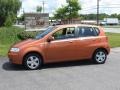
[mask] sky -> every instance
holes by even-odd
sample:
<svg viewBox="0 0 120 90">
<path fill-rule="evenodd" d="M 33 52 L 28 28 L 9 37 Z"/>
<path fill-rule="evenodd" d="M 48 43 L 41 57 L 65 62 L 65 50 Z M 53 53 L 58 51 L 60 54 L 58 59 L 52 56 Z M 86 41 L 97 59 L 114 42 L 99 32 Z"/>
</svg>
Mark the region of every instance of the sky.
<svg viewBox="0 0 120 90">
<path fill-rule="evenodd" d="M 22 6 L 20 12 L 18 13 L 19 17 L 23 12 L 23 11 L 28 12 L 36 12 L 36 7 L 39 6 L 43 6 L 43 1 L 45 2 L 45 7 L 44 5 L 45 9 L 45 13 L 49 13 L 50 15 L 51 16 L 52 16 L 56 9 L 62 6 L 62 5 L 66 5 L 66 0 L 20 0 L 22 1 Z M 119 15 L 120 11 L 120 0 L 99 0 L 100 6 L 100 13 L 108 13 L 106 14 L 118 13 Z M 80 14 L 85 14 L 96 13 L 97 0 L 79 0 L 80 5 L 81 3 L 82 10 L 79 11 Z"/>
</svg>

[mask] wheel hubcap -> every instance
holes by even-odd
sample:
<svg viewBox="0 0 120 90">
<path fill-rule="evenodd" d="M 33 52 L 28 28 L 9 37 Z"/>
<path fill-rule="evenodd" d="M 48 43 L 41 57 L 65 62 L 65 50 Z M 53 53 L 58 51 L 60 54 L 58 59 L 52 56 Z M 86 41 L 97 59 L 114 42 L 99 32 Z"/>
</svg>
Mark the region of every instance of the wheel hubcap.
<svg viewBox="0 0 120 90">
<path fill-rule="evenodd" d="M 40 62 L 39 63 L 39 58 L 35 56 L 30 56 L 27 60 L 27 66 L 32 69 L 34 69 L 38 67 Z"/>
<path fill-rule="evenodd" d="M 99 51 L 98 53 L 97 51 L 96 57 L 96 61 L 100 63 L 105 61 L 106 57 L 106 55 L 103 51 Z"/>
</svg>

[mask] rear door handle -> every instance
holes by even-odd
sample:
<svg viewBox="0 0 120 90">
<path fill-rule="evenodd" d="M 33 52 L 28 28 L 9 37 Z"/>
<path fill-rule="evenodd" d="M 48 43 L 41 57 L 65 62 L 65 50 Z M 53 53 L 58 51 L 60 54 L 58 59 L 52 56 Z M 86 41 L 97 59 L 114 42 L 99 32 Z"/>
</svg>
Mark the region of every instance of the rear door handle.
<svg viewBox="0 0 120 90">
<path fill-rule="evenodd" d="M 72 43 L 74 41 L 69 41 L 67 42 Z"/>
</svg>

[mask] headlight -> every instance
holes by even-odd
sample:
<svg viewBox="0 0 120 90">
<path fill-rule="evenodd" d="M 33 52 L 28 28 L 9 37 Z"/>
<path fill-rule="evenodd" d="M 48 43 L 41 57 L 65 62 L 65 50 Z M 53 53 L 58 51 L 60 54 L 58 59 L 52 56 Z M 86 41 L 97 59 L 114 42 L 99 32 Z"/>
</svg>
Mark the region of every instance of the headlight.
<svg viewBox="0 0 120 90">
<path fill-rule="evenodd" d="M 21 50 L 18 48 L 11 48 L 10 51 L 13 52 L 19 52 Z"/>
</svg>

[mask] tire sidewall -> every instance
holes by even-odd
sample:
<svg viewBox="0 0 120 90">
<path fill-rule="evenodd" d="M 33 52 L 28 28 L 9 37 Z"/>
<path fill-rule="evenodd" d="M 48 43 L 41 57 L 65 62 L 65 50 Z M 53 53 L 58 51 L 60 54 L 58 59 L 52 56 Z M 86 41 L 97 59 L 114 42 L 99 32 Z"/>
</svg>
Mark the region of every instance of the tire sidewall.
<svg viewBox="0 0 120 90">
<path fill-rule="evenodd" d="M 25 56 L 23 64 L 26 69 L 29 70 L 35 70 L 39 69 L 42 65 L 42 58 L 40 57 L 41 56 L 35 53 L 31 53 L 29 54 L 28 54 Z M 39 58 L 39 64 L 36 68 L 32 69 L 27 65 L 27 61 L 30 56 L 34 56 L 38 58 Z"/>
<path fill-rule="evenodd" d="M 106 62 L 107 56 L 107 52 L 105 50 L 99 49 L 95 51 L 93 55 L 92 61 L 97 64 L 104 64 Z M 96 59 L 96 54 L 101 51 L 104 52 L 105 56 L 105 58 L 103 62 L 98 62 Z"/>
</svg>

